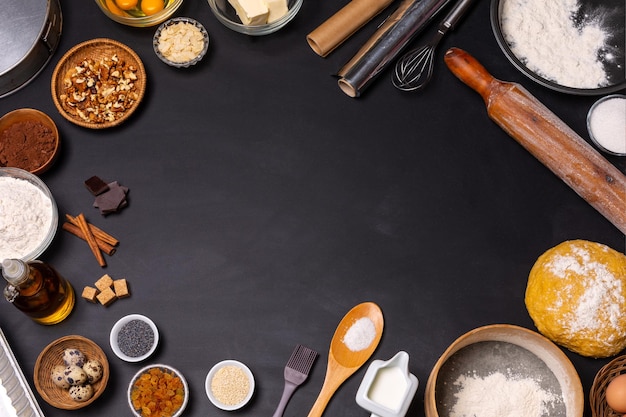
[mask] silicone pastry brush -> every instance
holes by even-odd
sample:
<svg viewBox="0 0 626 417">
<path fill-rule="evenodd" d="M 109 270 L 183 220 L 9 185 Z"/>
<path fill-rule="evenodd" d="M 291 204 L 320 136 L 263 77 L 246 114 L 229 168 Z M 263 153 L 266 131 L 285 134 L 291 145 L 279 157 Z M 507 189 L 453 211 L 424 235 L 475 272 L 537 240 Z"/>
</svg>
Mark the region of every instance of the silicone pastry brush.
<svg viewBox="0 0 626 417">
<path fill-rule="evenodd" d="M 305 382 L 314 363 L 318 355 L 318 353 L 302 345 L 297 345 L 292 354 L 284 370 L 285 385 L 281 399 L 277 408 L 272 417 L 282 417 L 287 404 L 293 394 L 298 387 Z"/>
</svg>

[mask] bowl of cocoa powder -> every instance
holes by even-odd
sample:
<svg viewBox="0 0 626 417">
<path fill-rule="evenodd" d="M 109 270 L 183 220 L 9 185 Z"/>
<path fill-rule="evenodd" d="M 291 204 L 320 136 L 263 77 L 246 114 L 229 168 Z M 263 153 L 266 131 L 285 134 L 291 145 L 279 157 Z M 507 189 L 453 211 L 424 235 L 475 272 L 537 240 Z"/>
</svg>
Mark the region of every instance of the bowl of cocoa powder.
<svg viewBox="0 0 626 417">
<path fill-rule="evenodd" d="M 46 114 L 38 110 L 29 108 L 22 108 L 9 112 L 0 118 L 0 167 L 10 167 L 19 168 L 34 174 L 38 175 L 48 170 L 55 160 L 59 151 L 59 134 L 55 122 Z"/>
</svg>

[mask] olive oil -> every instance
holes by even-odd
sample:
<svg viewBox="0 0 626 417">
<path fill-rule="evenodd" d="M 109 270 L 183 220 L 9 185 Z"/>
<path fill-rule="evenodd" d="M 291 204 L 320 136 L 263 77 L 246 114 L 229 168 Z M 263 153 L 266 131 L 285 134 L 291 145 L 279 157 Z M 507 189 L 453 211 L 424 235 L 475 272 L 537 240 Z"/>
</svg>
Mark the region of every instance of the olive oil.
<svg viewBox="0 0 626 417">
<path fill-rule="evenodd" d="M 48 325 L 59 323 L 71 313 L 75 303 L 75 295 L 71 284 L 60 275 L 54 268 L 40 261 L 31 261 L 27 262 L 17 259 L 7 259 L 2 262 L 2 273 L 8 284 L 4 290 L 4 295 L 7 300 L 37 323 Z"/>
</svg>

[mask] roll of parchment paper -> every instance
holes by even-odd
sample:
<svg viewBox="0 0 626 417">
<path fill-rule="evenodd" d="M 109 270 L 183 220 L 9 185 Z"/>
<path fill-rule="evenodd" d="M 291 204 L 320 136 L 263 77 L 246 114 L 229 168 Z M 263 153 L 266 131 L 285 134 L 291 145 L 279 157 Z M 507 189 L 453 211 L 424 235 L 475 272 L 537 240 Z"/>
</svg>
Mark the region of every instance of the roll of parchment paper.
<svg viewBox="0 0 626 417">
<path fill-rule="evenodd" d="M 392 0 L 351 0 L 350 2 L 306 36 L 309 46 L 320 56 L 325 57 L 336 48 L 351 36 L 359 29 L 382 11 L 394 1 Z"/>
<path fill-rule="evenodd" d="M 348 63 L 338 73 L 340 78 L 338 84 L 342 91 L 351 97 L 359 97 L 365 89 L 376 77 L 431 20 L 440 11 L 448 4 L 451 0 L 404 0 L 401 4 Z"/>
</svg>

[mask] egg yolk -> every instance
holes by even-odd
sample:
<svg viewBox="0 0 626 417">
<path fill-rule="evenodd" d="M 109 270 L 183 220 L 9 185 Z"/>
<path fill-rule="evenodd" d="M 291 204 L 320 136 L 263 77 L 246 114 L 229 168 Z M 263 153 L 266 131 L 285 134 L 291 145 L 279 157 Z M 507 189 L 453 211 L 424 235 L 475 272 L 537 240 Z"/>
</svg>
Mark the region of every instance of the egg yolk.
<svg viewBox="0 0 626 417">
<path fill-rule="evenodd" d="M 165 0 L 142 0 L 140 7 L 143 12 L 147 15 L 152 15 L 157 13 L 164 9 L 165 4 Z"/>
<path fill-rule="evenodd" d="M 114 0 L 106 0 L 106 6 L 109 11 L 114 14 L 120 16 L 126 16 L 126 15 L 116 4 Z"/>
<path fill-rule="evenodd" d="M 115 0 L 115 2 L 120 9 L 125 10 L 130 10 L 136 7 L 138 2 L 138 0 Z"/>
</svg>

